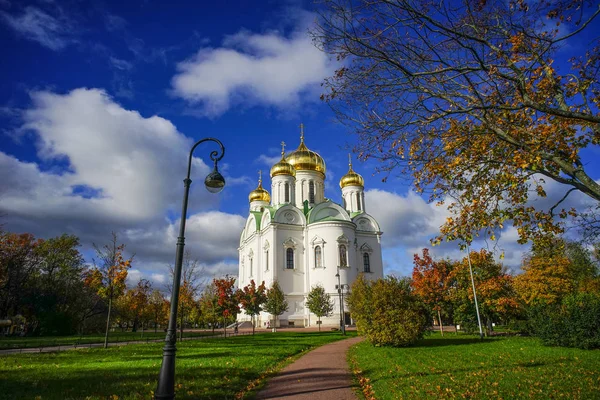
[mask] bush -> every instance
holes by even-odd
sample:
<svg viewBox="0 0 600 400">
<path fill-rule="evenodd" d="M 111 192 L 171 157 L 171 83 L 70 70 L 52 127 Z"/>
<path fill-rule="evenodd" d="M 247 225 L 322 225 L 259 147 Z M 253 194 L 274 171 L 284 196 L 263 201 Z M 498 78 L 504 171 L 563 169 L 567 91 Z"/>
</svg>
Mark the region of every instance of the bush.
<svg viewBox="0 0 600 400">
<path fill-rule="evenodd" d="M 600 295 L 595 293 L 578 293 L 565 297 L 559 305 L 548 305 L 540 303 L 530 309 L 530 323 L 535 334 L 540 337 L 544 344 L 568 347 L 576 347 L 584 349 L 591 349 L 600 348 Z"/>
<path fill-rule="evenodd" d="M 366 281 L 362 275 L 354 282 L 348 302 L 354 319 L 357 325 L 358 332 L 366 337 L 373 344 L 379 346 L 407 346 L 422 338 L 430 324 L 430 317 L 426 307 L 419 297 L 413 294 L 410 285 L 410 280 L 406 278 L 402 279 L 391 277 L 374 281 Z"/>
</svg>

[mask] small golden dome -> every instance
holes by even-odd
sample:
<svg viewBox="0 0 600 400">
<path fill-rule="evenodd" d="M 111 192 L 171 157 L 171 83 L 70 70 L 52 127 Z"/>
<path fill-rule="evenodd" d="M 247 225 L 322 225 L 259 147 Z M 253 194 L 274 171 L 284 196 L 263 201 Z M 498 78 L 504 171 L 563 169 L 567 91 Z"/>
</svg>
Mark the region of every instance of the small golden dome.
<svg viewBox="0 0 600 400">
<path fill-rule="evenodd" d="M 270 195 L 267 190 L 265 190 L 262 186 L 262 181 L 261 172 L 260 174 L 258 187 L 249 194 L 249 201 L 250 203 L 254 201 L 263 201 L 269 203 L 270 201 Z"/>
<path fill-rule="evenodd" d="M 287 160 L 298 172 L 299 170 L 306 171 L 315 171 L 325 175 L 326 169 L 325 163 L 322 157 L 317 153 L 308 149 L 304 143 L 304 139 L 303 124 L 301 124 L 301 142 L 299 148 L 287 155 Z"/>
<path fill-rule="evenodd" d="M 270 173 L 271 178 L 276 177 L 274 176 L 282 175 L 295 176 L 296 171 L 292 165 L 286 160 L 284 151 L 285 143 L 283 142 L 280 144 L 282 145 L 281 160 L 277 163 L 271 168 Z"/>
<path fill-rule="evenodd" d="M 351 157 L 349 154 L 349 170 L 347 174 L 343 176 L 340 180 L 340 188 L 344 188 L 350 186 L 359 186 L 364 188 L 364 181 L 363 177 L 359 174 L 353 171 L 352 166 Z"/>
</svg>

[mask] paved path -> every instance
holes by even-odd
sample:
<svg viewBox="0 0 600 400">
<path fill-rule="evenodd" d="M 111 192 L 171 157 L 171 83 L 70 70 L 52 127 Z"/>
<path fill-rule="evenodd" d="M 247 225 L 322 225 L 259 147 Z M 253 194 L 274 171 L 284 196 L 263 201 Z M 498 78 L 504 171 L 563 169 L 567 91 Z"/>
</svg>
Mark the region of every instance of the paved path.
<svg viewBox="0 0 600 400">
<path fill-rule="evenodd" d="M 361 341 L 362 337 L 355 337 L 322 346 L 310 352 L 285 368 L 276 376 L 269 381 L 264 389 L 258 393 L 256 398 L 260 400 L 273 399 L 302 399 L 319 400 L 323 399 L 332 400 L 356 400 L 357 398 L 352 389 L 352 377 L 346 361 L 346 353 L 349 347 Z"/>
</svg>

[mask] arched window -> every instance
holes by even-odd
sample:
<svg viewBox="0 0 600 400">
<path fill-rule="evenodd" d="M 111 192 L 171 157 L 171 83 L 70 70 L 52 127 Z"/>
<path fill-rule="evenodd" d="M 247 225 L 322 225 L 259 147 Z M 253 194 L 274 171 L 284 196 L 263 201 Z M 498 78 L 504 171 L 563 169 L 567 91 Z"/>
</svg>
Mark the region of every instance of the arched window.
<svg viewBox="0 0 600 400">
<path fill-rule="evenodd" d="M 292 248 L 287 248 L 286 251 L 286 268 L 289 269 L 294 269 L 294 249 Z"/>
<path fill-rule="evenodd" d="M 265 270 L 269 271 L 269 252 L 270 251 L 266 250 L 265 255 Z"/>
<path fill-rule="evenodd" d="M 371 272 L 370 269 L 370 261 L 369 254 L 365 252 L 364 254 L 363 252 L 363 258 L 364 272 Z"/>
<path fill-rule="evenodd" d="M 361 209 L 361 199 L 360 194 L 358 191 L 356 194 L 357 208 L 357 210 L 360 211 Z"/>
<path fill-rule="evenodd" d="M 254 276 L 253 275 L 253 258 L 251 258 L 249 259 L 250 265 L 250 277 Z"/>
<path fill-rule="evenodd" d="M 315 186 L 313 181 L 309 181 L 309 202 L 310 204 L 314 204 L 315 202 Z"/>
<path fill-rule="evenodd" d="M 340 263 L 339 266 L 342 267 L 347 267 L 348 263 L 347 262 L 347 250 L 345 245 L 341 244 L 339 246 L 339 259 Z"/>
<path fill-rule="evenodd" d="M 315 264 L 315 268 L 321 268 L 322 266 L 322 250 L 320 246 L 316 246 L 314 250 Z"/>
<path fill-rule="evenodd" d="M 286 182 L 285 185 L 285 202 L 288 203 L 290 202 L 290 187 L 289 183 Z"/>
</svg>

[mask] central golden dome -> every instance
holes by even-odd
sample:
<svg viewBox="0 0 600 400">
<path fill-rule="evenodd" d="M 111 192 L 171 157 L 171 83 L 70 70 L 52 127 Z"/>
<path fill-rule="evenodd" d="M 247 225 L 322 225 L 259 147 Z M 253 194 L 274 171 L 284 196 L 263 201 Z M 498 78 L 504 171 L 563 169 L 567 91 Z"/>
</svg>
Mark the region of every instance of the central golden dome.
<svg viewBox="0 0 600 400">
<path fill-rule="evenodd" d="M 270 201 L 270 195 L 267 190 L 265 190 L 262 186 L 262 179 L 260 176 L 258 187 L 250 193 L 248 198 L 250 203 L 254 201 L 263 201 L 269 203 Z"/>
<path fill-rule="evenodd" d="M 364 181 L 363 177 L 359 174 L 353 171 L 351 159 L 349 154 L 349 169 L 346 175 L 343 176 L 340 180 L 340 188 L 344 188 L 350 186 L 355 186 L 364 187 Z"/>
<path fill-rule="evenodd" d="M 317 153 L 308 149 L 304 143 L 303 125 L 301 125 L 302 129 L 301 134 L 301 142 L 298 148 L 286 156 L 287 162 L 293 166 L 296 171 L 313 171 L 320 172 L 324 177 L 326 170 L 325 162 L 322 157 Z"/>
</svg>

